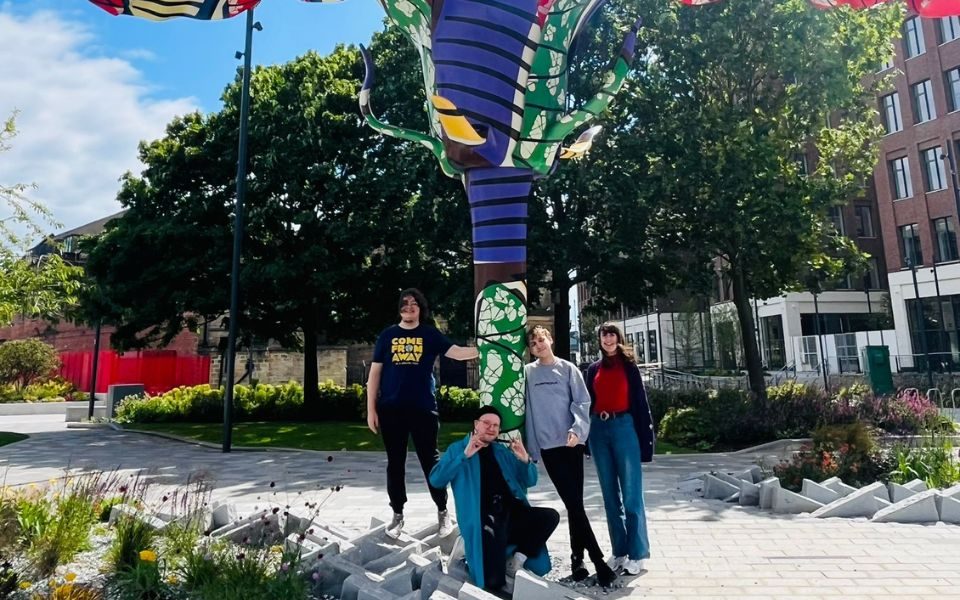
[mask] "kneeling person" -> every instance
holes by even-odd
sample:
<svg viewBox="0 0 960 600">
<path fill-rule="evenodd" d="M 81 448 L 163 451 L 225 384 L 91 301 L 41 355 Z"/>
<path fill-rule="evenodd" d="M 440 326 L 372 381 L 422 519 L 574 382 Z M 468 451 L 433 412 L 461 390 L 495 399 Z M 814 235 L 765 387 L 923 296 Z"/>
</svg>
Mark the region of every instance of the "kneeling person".
<svg viewBox="0 0 960 600">
<path fill-rule="evenodd" d="M 508 546 L 516 546 L 516 552 L 511 563 L 517 567 L 522 566 L 539 575 L 544 575 L 551 569 L 545 543 L 559 523 L 559 513 L 553 509 L 531 507 L 526 498 L 526 490 L 537 483 L 537 471 L 520 440 L 513 441 L 508 447 L 497 442 L 501 420 L 500 413 L 490 405 L 481 408 L 474 423 L 474 431 L 463 439 L 450 445 L 430 475 L 431 486 L 442 487 L 451 484 L 469 572 L 477 586 L 490 590 L 498 590 L 506 584 Z"/>
</svg>

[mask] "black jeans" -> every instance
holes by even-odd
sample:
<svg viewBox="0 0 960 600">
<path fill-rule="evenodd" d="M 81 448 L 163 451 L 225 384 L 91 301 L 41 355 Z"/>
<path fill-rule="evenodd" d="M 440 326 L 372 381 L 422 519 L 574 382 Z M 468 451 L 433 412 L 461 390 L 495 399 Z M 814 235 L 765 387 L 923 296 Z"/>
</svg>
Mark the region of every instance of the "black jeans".
<svg viewBox="0 0 960 600">
<path fill-rule="evenodd" d="M 501 505 L 504 510 L 481 511 L 484 587 L 488 590 L 498 590 L 505 585 L 506 553 L 508 545 L 516 545 L 516 551 L 524 554 L 528 557 L 537 555 L 559 523 L 559 513 L 554 509 L 542 507 L 531 507 L 511 497 Z"/>
<path fill-rule="evenodd" d="M 573 557 L 582 559 L 585 549 L 593 563 L 603 560 L 603 553 L 599 546 L 585 511 L 583 500 L 584 488 L 584 445 L 578 445 L 574 447 L 561 447 L 541 450 L 541 454 L 544 465 L 567 511 L 572 553 Z"/>
<path fill-rule="evenodd" d="M 390 505 L 395 513 L 402 513 L 407 500 L 405 480 L 408 439 L 412 437 L 414 447 L 424 474 L 432 498 L 439 510 L 446 510 L 447 502 L 447 488 L 435 488 L 429 485 L 429 473 L 439 460 L 437 441 L 439 422 L 437 413 L 389 407 L 378 408 L 379 424 L 387 455 L 387 489 Z"/>
</svg>

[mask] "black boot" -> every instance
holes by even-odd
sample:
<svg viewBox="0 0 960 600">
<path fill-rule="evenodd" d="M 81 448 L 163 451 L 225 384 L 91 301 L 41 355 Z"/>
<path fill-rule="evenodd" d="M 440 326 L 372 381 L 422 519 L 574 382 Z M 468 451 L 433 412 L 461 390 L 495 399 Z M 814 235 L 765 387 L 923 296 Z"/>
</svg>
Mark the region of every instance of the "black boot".
<svg viewBox="0 0 960 600">
<path fill-rule="evenodd" d="M 611 587 L 617 578 L 617 574 L 601 559 L 594 562 L 597 579 L 597 584 L 602 587 L 605 588 Z"/>
<path fill-rule="evenodd" d="M 572 555 L 572 572 L 571 579 L 574 581 L 581 581 L 585 579 L 589 576 L 589 572 L 584 565 L 582 556 Z"/>
</svg>

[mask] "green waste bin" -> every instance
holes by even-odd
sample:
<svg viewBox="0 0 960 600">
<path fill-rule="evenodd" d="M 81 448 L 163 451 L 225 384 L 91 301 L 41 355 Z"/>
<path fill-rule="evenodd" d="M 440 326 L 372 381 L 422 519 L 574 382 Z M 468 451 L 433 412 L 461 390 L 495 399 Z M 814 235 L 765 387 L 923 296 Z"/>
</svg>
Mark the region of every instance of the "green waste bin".
<svg viewBox="0 0 960 600">
<path fill-rule="evenodd" d="M 868 375 L 871 387 L 875 395 L 891 394 L 894 390 L 890 362 L 889 348 L 886 346 L 865 346 Z"/>
</svg>

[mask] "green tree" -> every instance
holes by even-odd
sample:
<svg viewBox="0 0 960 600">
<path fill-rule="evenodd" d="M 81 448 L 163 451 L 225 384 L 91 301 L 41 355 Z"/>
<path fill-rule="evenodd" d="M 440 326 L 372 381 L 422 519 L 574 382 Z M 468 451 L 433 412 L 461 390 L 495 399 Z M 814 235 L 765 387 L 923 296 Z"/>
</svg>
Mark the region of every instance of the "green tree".
<svg viewBox="0 0 960 600">
<path fill-rule="evenodd" d="M 458 190 L 456 182 L 446 180 L 414 145 L 382 137 L 362 125 L 356 98 L 363 69 L 358 51 L 340 46 L 325 58 L 311 52 L 285 65 L 258 68 L 253 72 L 249 138 L 249 175 L 240 281 L 242 314 L 238 315 L 241 331 L 262 340 L 271 338 L 302 347 L 306 356 L 314 356 L 319 343 L 370 339 L 396 317 L 396 293 L 415 284 L 429 293 L 460 272 L 458 249 L 469 240 L 447 226 L 448 251 L 428 257 L 423 232 L 439 229 L 438 214 L 450 212 Z M 168 343 L 181 329 L 221 315 L 227 306 L 240 86 L 237 80 L 225 89 L 223 110 L 210 115 L 192 114 L 173 120 L 162 140 L 141 144 L 140 157 L 146 168 L 140 176 L 125 175 L 118 200 L 129 210 L 93 246 L 87 267 L 97 284 L 100 305 L 118 329 L 111 342 L 121 348 Z M 397 52 L 401 42 L 397 33 L 376 35 L 374 45 L 383 73 L 415 73 L 415 54 Z M 422 93 L 402 78 L 386 86 L 408 114 L 422 113 Z M 317 362 L 305 360 L 305 401 L 317 401 Z"/>
<path fill-rule="evenodd" d="M 10 341 L 0 344 L 0 384 L 13 385 L 18 393 L 26 386 L 37 380 L 50 375 L 59 367 L 60 362 L 56 350 L 51 346 L 38 340 L 31 339 Z"/>
<path fill-rule="evenodd" d="M 877 159 L 878 124 L 871 82 L 877 65 L 890 55 L 903 10 L 896 4 L 868 11 L 814 10 L 806 0 L 730 0 L 694 9 L 660 0 L 637 0 L 636 6 L 646 20 L 640 50 L 647 59 L 637 63 L 632 87 L 621 108 L 633 118 L 627 122 L 639 146 L 624 157 L 636 165 L 638 197 L 657 207 L 647 235 L 656 240 L 681 240 L 687 260 L 678 267 L 695 291 L 706 280 L 707 265 L 716 259 L 730 279 L 751 389 L 765 395 L 765 385 L 749 299 L 769 297 L 804 287 L 804 275 L 814 269 L 831 277 L 859 267 L 862 257 L 850 241 L 831 230 L 827 210 L 862 195 Z M 809 174 L 800 173 L 797 157 L 808 150 L 820 158 Z"/>
<path fill-rule="evenodd" d="M 42 238 L 41 224 L 56 226 L 49 211 L 43 204 L 28 197 L 25 193 L 34 186 L 20 183 L 9 185 L 0 184 L 0 325 L 7 325 L 18 315 L 29 317 L 55 319 L 66 309 L 76 304 L 82 271 L 64 262 L 58 254 L 33 257 L 26 256 L 30 241 Z M 7 119 L 0 128 L 0 154 L 10 149 L 10 143 L 17 133 L 14 114 Z"/>
</svg>

